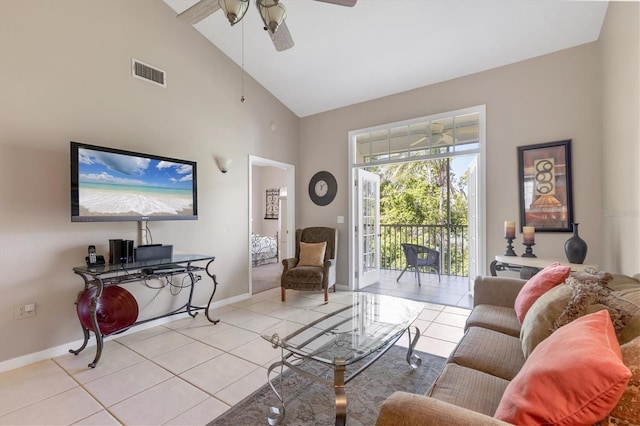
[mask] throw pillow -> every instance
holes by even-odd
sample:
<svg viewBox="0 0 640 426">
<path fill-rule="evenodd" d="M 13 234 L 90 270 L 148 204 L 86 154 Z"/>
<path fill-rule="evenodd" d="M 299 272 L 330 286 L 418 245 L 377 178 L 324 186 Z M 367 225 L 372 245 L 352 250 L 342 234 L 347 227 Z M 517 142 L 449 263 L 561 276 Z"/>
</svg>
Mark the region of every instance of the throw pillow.
<svg viewBox="0 0 640 426">
<path fill-rule="evenodd" d="M 300 249 L 299 260 L 297 266 L 316 266 L 321 267 L 324 263 L 324 259 L 326 248 L 326 242 L 318 243 L 308 243 L 300 242 Z"/>
<path fill-rule="evenodd" d="M 518 294 L 515 301 L 514 307 L 519 323 L 522 325 L 527 312 L 537 299 L 548 290 L 565 281 L 569 275 L 571 270 L 569 266 L 563 266 L 555 262 L 546 267 L 528 280 Z"/>
<path fill-rule="evenodd" d="M 600 311 L 582 317 L 559 329 L 537 346 L 526 361 L 521 370 L 506 388 L 495 414 L 496 418 L 517 425 L 541 424 L 560 425 L 593 424 L 604 418 L 616 405 L 628 383 L 631 373 L 622 361 L 622 356 L 608 311 Z"/>
<path fill-rule="evenodd" d="M 521 327 L 520 336 L 523 354 L 526 359 L 540 342 L 541 342 L 551 335 L 554 322 L 572 299 L 573 295 L 573 289 L 565 284 L 560 284 L 546 292 L 535 301 L 527 313 Z"/>
<path fill-rule="evenodd" d="M 611 413 L 600 422 L 600 426 L 610 425 L 623 426 L 637 424 L 640 422 L 640 336 L 621 346 L 623 361 L 626 367 L 630 369 L 632 376 L 627 387 L 623 393 L 618 403 Z"/>
<path fill-rule="evenodd" d="M 591 312 L 602 309 L 608 309 L 612 319 L 617 336 L 620 337 L 628 322 L 637 310 L 635 306 L 628 301 L 618 298 L 607 286 L 608 281 L 612 278 L 611 274 L 604 272 L 599 272 L 590 268 L 585 271 L 577 273 L 567 279 L 566 284 L 573 289 L 574 295 L 572 299 L 567 305 L 563 312 L 558 316 L 553 325 L 552 332 L 574 320 L 579 317 Z"/>
</svg>

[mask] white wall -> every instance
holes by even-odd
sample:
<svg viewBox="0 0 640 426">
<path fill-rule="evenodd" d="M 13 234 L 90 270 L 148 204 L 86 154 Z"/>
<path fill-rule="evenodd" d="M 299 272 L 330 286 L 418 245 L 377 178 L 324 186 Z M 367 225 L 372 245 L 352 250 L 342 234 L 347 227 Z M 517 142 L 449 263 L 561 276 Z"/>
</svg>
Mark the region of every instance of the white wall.
<svg viewBox="0 0 640 426">
<path fill-rule="evenodd" d="M 596 42 L 442 83 L 304 118 L 300 125 L 301 155 L 298 171 L 298 226 L 322 225 L 337 226 L 341 235 L 348 236 L 348 224 L 336 225 L 336 215 L 348 216 L 348 190 L 346 186 L 349 167 L 347 132 L 353 130 L 485 104 L 487 120 L 487 212 L 487 240 L 480 243 L 482 250 L 486 250 L 488 263 L 497 254 L 504 253 L 503 220 L 519 220 L 517 164 L 517 146 L 572 139 L 575 219 L 581 223 L 580 235 L 590 245 L 586 263 L 599 263 L 603 261 L 600 209 L 602 195 L 601 182 L 602 178 L 601 111 L 599 50 Z M 319 170 L 330 170 L 338 180 L 338 192 L 335 202 L 325 207 L 314 206 L 306 193 L 307 181 Z M 570 233 L 537 233 L 535 251 L 541 257 L 565 258 L 563 246 Z M 348 238 L 341 238 L 339 244 L 338 283 L 348 283 Z M 523 246 L 516 246 L 520 254 Z M 521 244 L 521 235 L 516 238 Z"/>
<path fill-rule="evenodd" d="M 215 301 L 249 293 L 248 255 L 248 155 L 264 156 L 294 165 L 297 160 L 298 118 L 250 77 L 245 82 L 246 103 L 240 103 L 241 70 L 193 28 L 176 20 L 175 13 L 164 2 L 155 0 L 65 0 L 59 1 L 1 0 L 0 9 L 0 241 L 0 362 L 78 340 L 82 335 L 73 304 L 84 282 L 72 272 L 72 267 L 83 264 L 88 244 L 95 244 L 100 254 L 107 254 L 109 238 L 136 239 L 137 223 L 70 223 L 69 140 L 193 160 L 198 162 L 199 221 L 150 222 L 154 242 L 174 244 L 174 252 L 216 255 L 215 269 L 220 284 Z M 183 302 L 186 291 L 173 298 L 166 289 L 152 302 L 156 292 L 132 283 L 126 287 L 138 297 L 142 318 L 160 313 Z M 132 57 L 167 71 L 167 89 L 131 77 L 130 66 Z M 14 305 L 36 302 L 37 317 L 18 321 L 13 319 Z M 228 174 L 220 173 L 212 156 L 217 154 L 234 159 Z M 203 281 L 197 285 L 197 303 L 205 303 L 212 285 Z M 276 132 L 270 129 L 271 122 L 278 124 Z"/>
<path fill-rule="evenodd" d="M 603 136 L 602 134 L 603 152 L 603 203 L 601 211 L 603 226 L 604 265 L 611 270 L 632 274 L 640 272 L 640 70 L 640 2 L 610 2 L 599 42 L 602 50 Z"/>
</svg>

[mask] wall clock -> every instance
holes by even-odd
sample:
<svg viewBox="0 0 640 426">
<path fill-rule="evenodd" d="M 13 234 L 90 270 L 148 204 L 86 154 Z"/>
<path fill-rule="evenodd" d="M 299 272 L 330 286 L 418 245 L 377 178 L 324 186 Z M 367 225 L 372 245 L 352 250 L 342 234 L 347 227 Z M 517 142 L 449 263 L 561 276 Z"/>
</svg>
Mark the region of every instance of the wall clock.
<svg viewBox="0 0 640 426">
<path fill-rule="evenodd" d="M 337 183 L 335 177 L 330 173 L 326 171 L 320 171 L 313 176 L 310 180 L 308 190 L 310 198 L 316 205 L 323 206 L 330 204 L 334 199 L 337 193 Z"/>
</svg>

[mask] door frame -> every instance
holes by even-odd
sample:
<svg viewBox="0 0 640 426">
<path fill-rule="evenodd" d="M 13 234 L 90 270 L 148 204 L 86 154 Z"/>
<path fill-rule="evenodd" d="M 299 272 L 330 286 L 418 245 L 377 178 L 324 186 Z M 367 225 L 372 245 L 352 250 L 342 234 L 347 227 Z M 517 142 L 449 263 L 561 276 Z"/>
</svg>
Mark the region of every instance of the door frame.
<svg viewBox="0 0 640 426">
<path fill-rule="evenodd" d="M 363 168 L 353 168 L 355 177 L 354 188 L 354 200 L 355 204 L 352 210 L 354 214 L 353 219 L 353 223 L 358 225 L 357 235 L 354 234 L 357 242 L 354 257 L 356 267 L 357 275 L 354 282 L 354 287 L 359 290 L 379 281 L 380 275 L 380 195 L 380 176 L 368 171 Z M 363 183 L 364 179 L 370 179 L 364 175 L 376 176 L 376 198 L 377 204 L 375 208 L 375 223 L 374 236 L 375 240 L 374 245 L 375 269 L 369 271 L 366 284 L 364 281 L 366 271 L 363 271 L 363 256 L 364 227 L 362 221 L 362 215 Z"/>
<path fill-rule="evenodd" d="M 479 113 L 479 149 L 477 153 L 477 171 L 478 175 L 477 200 L 477 240 L 481 242 L 477 252 L 478 275 L 486 275 L 487 266 L 486 259 L 487 246 L 486 237 L 486 225 L 487 221 L 486 212 L 486 124 L 486 105 L 479 105 L 466 108 L 394 123 L 388 123 L 368 128 L 349 131 L 348 135 L 349 169 L 348 175 L 350 179 L 349 190 L 349 239 L 348 243 L 349 257 L 349 290 L 357 290 L 357 282 L 356 273 L 358 266 L 357 252 L 358 247 L 355 232 L 355 221 L 357 216 L 355 195 L 356 195 L 355 187 L 357 179 L 356 169 L 368 167 L 365 165 L 355 165 L 355 154 L 354 140 L 356 135 L 367 132 L 390 128 L 415 121 L 436 120 L 452 116 L 473 113 Z M 398 163 L 403 161 L 392 160 L 378 164 L 385 164 Z"/>
<path fill-rule="evenodd" d="M 248 199 L 248 228 L 247 251 L 248 255 L 247 262 L 249 270 L 248 278 L 249 282 L 249 294 L 252 294 L 252 259 L 250 247 L 251 245 L 251 234 L 252 230 L 251 213 L 253 210 L 253 193 L 252 174 L 253 166 L 270 167 L 284 169 L 287 173 L 286 181 L 287 189 L 287 196 L 286 200 L 287 212 L 287 221 L 286 225 L 287 233 L 287 252 L 282 256 L 290 257 L 295 235 L 295 166 L 291 164 L 265 158 L 252 155 L 249 155 L 248 168 L 248 180 L 249 184 Z"/>
</svg>

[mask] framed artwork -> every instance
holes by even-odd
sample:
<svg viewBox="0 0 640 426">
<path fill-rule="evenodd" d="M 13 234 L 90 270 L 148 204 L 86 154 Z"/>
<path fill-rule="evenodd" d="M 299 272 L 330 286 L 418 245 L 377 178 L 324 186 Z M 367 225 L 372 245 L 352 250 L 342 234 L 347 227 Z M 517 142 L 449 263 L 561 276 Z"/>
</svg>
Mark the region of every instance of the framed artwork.
<svg viewBox="0 0 640 426">
<path fill-rule="evenodd" d="M 520 198 L 520 226 L 534 226 L 536 232 L 571 232 L 573 219 L 572 180 L 571 157 L 571 140 L 563 140 L 554 142 L 518 147 L 519 194 Z"/>
<path fill-rule="evenodd" d="M 279 209 L 279 189 L 266 189 L 266 200 L 265 219 L 278 219 Z"/>
</svg>

